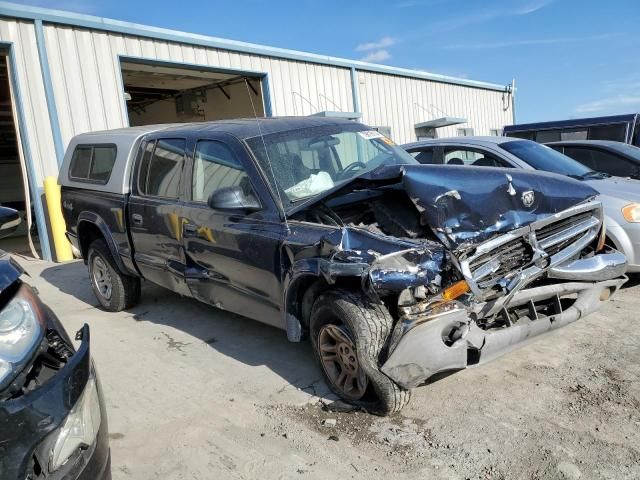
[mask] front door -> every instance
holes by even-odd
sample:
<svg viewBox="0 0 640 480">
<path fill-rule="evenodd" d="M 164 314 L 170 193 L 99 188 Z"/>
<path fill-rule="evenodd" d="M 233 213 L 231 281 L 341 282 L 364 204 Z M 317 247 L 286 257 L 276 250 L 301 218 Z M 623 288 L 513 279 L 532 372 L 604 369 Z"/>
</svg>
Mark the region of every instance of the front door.
<svg viewBox="0 0 640 480">
<path fill-rule="evenodd" d="M 152 138 L 143 147 L 142 156 L 137 163 L 128 209 L 128 217 L 133 244 L 135 262 L 145 279 L 184 295 L 189 293 L 184 278 L 184 270 L 185 260 L 182 245 L 182 232 L 180 219 L 182 178 L 185 162 L 186 138 Z"/>
<path fill-rule="evenodd" d="M 261 188 L 257 188 L 260 177 L 241 144 L 230 136 L 221 134 L 196 141 L 189 171 L 186 177 L 187 189 L 187 200 L 182 211 L 183 241 L 187 264 L 185 277 L 193 295 L 206 303 L 276 326 L 282 327 L 279 247 L 283 236 L 283 229 L 279 217 Z M 226 209 L 212 209 L 208 203 L 209 197 L 222 189 L 238 189 L 257 198 L 263 207 L 249 210 L 240 208 Z"/>
</svg>

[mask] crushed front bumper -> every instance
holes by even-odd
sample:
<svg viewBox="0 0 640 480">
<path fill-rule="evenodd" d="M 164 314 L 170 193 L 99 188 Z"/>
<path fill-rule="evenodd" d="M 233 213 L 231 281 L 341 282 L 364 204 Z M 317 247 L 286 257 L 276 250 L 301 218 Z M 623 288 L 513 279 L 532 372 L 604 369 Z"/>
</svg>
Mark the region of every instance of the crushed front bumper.
<svg viewBox="0 0 640 480">
<path fill-rule="evenodd" d="M 107 480 L 111 478 L 107 418 L 100 382 L 96 376 L 101 415 L 101 421 L 96 440 L 89 448 L 78 449 L 60 468 L 52 472 L 48 472 L 49 456 L 63 423 L 84 390 L 91 375 L 96 375 L 91 362 L 90 349 L 89 328 L 86 324 L 81 331 L 81 344 L 65 366 L 38 388 L 16 399 L 0 402 L 0 478 L 5 479 L 46 478 L 52 480 Z M 48 325 L 65 337 L 62 326 L 52 312 L 46 307 Z"/>
<path fill-rule="evenodd" d="M 430 377 L 441 372 L 461 369 L 487 362 L 537 336 L 573 322 L 599 309 L 628 279 L 623 275 L 626 265 L 625 257 L 616 252 L 595 260 L 574 261 L 549 273 L 564 278 L 565 282 L 519 290 L 509 301 L 508 305 L 492 304 L 478 305 L 474 311 L 461 304 L 450 303 L 447 308 L 434 312 L 417 312 L 412 322 L 403 326 L 404 332 L 381 368 L 382 372 L 404 388 L 412 388 L 423 383 Z M 481 328 L 475 320 L 490 312 L 494 313 L 504 308 L 514 308 L 518 307 L 529 308 L 531 314 L 501 328 Z M 555 310 L 552 314 L 539 316 L 536 309 L 537 304 L 555 300 Z M 595 281 L 608 275 L 610 279 Z M 594 267 L 590 272 L 586 270 L 589 265 Z M 563 307 L 568 301 L 572 305 Z"/>
</svg>

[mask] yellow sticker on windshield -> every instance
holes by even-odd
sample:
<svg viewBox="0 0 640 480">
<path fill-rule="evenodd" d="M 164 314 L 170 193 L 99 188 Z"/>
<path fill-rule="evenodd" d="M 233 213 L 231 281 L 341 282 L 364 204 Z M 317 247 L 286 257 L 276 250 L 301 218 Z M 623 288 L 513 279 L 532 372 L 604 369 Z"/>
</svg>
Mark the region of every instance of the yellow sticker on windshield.
<svg viewBox="0 0 640 480">
<path fill-rule="evenodd" d="M 381 138 L 383 142 L 391 146 L 395 146 L 396 145 L 394 141 L 389 138 L 385 136 L 381 136 L 383 137 Z"/>
</svg>

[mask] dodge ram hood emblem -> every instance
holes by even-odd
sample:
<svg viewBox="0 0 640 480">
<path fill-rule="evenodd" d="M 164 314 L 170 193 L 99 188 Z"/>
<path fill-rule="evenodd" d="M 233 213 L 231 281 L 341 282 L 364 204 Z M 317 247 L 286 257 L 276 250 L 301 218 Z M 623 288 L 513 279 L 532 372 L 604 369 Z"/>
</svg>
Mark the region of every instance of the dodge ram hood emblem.
<svg viewBox="0 0 640 480">
<path fill-rule="evenodd" d="M 533 191 L 529 190 L 522 193 L 522 197 L 521 195 L 523 205 L 526 207 L 530 207 L 534 204 L 535 200 L 535 194 Z"/>
</svg>

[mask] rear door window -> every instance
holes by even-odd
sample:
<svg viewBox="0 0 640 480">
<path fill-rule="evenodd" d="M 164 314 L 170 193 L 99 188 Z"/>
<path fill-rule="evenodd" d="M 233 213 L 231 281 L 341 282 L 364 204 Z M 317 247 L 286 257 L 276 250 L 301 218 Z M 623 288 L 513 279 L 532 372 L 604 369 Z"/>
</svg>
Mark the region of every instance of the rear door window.
<svg viewBox="0 0 640 480">
<path fill-rule="evenodd" d="M 630 176 L 635 174 L 635 165 L 631 162 L 619 156 L 604 150 L 575 147 L 565 147 L 565 154 L 578 161 L 597 171 L 605 172 L 611 175 L 625 177 Z"/>
<path fill-rule="evenodd" d="M 440 162 L 435 154 L 435 151 L 432 149 L 420 149 L 422 150 L 413 151 L 409 152 L 416 160 L 422 164 L 431 165 L 436 164 L 440 164 Z"/>
<path fill-rule="evenodd" d="M 141 162 L 139 177 L 139 188 L 142 195 L 174 199 L 179 198 L 181 179 L 184 162 L 186 143 L 185 139 L 158 139 L 155 143 L 151 142 L 146 145 Z"/>
<path fill-rule="evenodd" d="M 106 184 L 109 180 L 116 159 L 117 149 L 115 145 L 80 145 L 74 150 L 70 164 L 69 173 L 70 179 L 92 183 Z"/>
<path fill-rule="evenodd" d="M 493 167 L 509 167 L 509 165 L 490 154 L 486 152 L 473 149 L 463 148 L 453 148 L 451 147 L 444 150 L 444 163 L 448 165 L 486 166 Z"/>
</svg>

